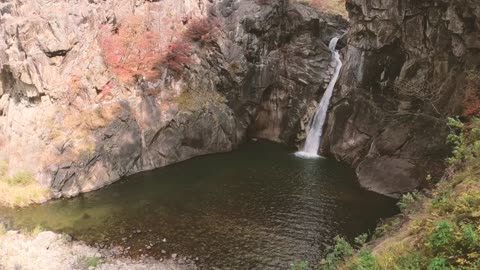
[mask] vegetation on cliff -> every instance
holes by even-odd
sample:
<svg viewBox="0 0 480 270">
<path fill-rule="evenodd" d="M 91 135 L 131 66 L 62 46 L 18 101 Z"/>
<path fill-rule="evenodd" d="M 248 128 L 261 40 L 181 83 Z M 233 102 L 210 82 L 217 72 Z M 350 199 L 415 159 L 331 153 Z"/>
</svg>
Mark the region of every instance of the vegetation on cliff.
<svg viewBox="0 0 480 270">
<path fill-rule="evenodd" d="M 399 204 L 402 214 L 386 222 L 377 228 L 370 242 L 366 243 L 366 235 L 356 239 L 355 244 L 351 244 L 344 239 L 339 237 L 327 256 L 315 269 L 388 270 L 420 269 L 435 270 L 474 270 L 480 268 L 480 180 L 480 122 L 479 118 L 473 118 L 467 123 L 463 123 L 455 119 L 449 119 L 449 126 L 452 131 L 447 140 L 453 147 L 453 155 L 447 160 L 450 165 L 443 179 L 438 182 L 433 190 L 424 193 L 416 192 L 404 195 Z M 306 263 L 294 264 L 294 269 L 310 269 Z M 429 177 L 427 181 L 434 182 Z"/>
<path fill-rule="evenodd" d="M 3 205 L 11 207 L 22 207 L 32 203 L 39 202 L 47 197 L 48 193 L 47 189 L 41 186 L 35 181 L 34 176 L 30 171 L 23 170 L 11 175 L 9 175 L 7 162 L 0 160 L 0 205 Z"/>
<path fill-rule="evenodd" d="M 193 18 L 189 20 L 184 19 L 180 27 L 179 20 L 169 19 L 167 23 L 172 26 L 159 29 L 153 29 L 149 25 L 147 16 L 133 15 L 125 17 L 119 24 L 111 26 L 105 25 L 102 29 L 100 35 L 99 42 L 102 52 L 103 59 L 112 72 L 116 75 L 119 82 L 123 84 L 136 83 L 140 78 L 149 81 L 154 81 L 160 79 L 162 75 L 162 68 L 166 68 L 171 71 L 179 75 L 183 73 L 186 66 L 192 63 L 191 56 L 194 52 L 193 48 L 196 42 L 202 46 L 216 41 L 216 36 L 217 24 L 208 18 Z M 183 29 L 180 36 L 176 31 L 171 30 L 176 28 Z"/>
<path fill-rule="evenodd" d="M 314 8 L 319 11 L 334 14 L 340 15 L 346 18 L 348 15 L 347 11 L 345 7 L 345 0 L 294 0 L 294 1 L 308 5 Z"/>
</svg>

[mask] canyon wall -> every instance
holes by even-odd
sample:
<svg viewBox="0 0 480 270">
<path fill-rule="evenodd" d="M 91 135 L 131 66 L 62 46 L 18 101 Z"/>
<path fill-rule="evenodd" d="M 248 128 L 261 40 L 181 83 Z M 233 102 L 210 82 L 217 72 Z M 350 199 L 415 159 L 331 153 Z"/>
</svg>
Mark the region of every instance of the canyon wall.
<svg viewBox="0 0 480 270">
<path fill-rule="evenodd" d="M 331 37 L 340 35 L 345 28 L 345 22 L 340 17 L 321 15 L 304 4 L 290 4 L 285 0 L 274 0 L 267 4 L 252 0 L 237 1 L 179 0 L 148 1 L 138 0 L 0 0 L 0 161 L 7 164 L 7 174 L 12 175 L 22 171 L 30 171 L 40 184 L 51 191 L 49 197 L 71 196 L 99 188 L 130 174 L 152 169 L 200 155 L 231 150 L 250 136 L 288 143 L 300 142 L 303 137 L 297 133 L 303 129 L 328 83 L 331 74 L 330 53 L 326 45 Z"/>
<path fill-rule="evenodd" d="M 322 150 L 355 167 L 361 185 L 376 192 L 392 195 L 419 187 L 430 174 L 434 178 L 441 174 L 445 156 L 450 152 L 446 140 L 449 131 L 445 123 L 448 116 L 466 115 L 478 110 L 479 98 L 478 88 L 468 87 L 477 82 L 480 66 L 480 5 L 479 1 L 443 0 L 346 0 L 350 21 L 347 46 L 343 51 L 345 64 L 337 87 L 328 121 L 327 137 L 322 146 Z"/>
</svg>

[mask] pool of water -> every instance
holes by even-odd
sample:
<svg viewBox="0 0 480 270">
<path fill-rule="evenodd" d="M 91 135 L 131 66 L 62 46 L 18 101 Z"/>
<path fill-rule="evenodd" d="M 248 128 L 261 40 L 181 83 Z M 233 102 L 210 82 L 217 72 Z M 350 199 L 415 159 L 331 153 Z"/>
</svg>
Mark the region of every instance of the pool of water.
<svg viewBox="0 0 480 270">
<path fill-rule="evenodd" d="M 10 221 L 14 228 L 31 228 L 38 226 L 47 229 L 70 234 L 75 238 L 91 244 L 99 243 L 128 248 L 131 255 L 147 254 L 158 258 L 169 256 L 174 253 L 191 258 L 199 258 L 197 263 L 204 269 L 215 267 L 222 269 L 287 269 L 291 261 L 300 260 L 318 262 L 336 235 L 343 235 L 350 238 L 374 228 L 379 219 L 394 215 L 397 211 L 394 200 L 363 190 L 355 183 L 353 170 L 330 159 L 302 159 L 294 156 L 294 149 L 268 142 L 252 142 L 244 145 L 234 152 L 200 157 L 149 172 L 137 174 L 101 190 L 70 199 L 60 200 L 19 210 L 0 210 L 0 216 Z"/>
</svg>

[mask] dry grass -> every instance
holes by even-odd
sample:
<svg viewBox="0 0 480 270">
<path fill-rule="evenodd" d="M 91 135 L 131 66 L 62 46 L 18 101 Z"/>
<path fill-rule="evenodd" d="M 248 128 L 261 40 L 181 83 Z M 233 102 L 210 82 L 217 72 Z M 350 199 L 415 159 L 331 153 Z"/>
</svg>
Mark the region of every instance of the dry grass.
<svg viewBox="0 0 480 270">
<path fill-rule="evenodd" d="M 225 103 L 226 101 L 225 97 L 224 97 L 215 90 L 206 90 L 188 89 L 184 89 L 181 94 L 166 101 L 171 102 L 178 105 L 179 111 L 188 111 L 193 112 L 198 111 L 212 104 Z"/>
<path fill-rule="evenodd" d="M 42 201 L 49 196 L 48 190 L 36 182 L 32 173 L 28 171 L 20 171 L 10 176 L 8 174 L 8 166 L 6 161 L 0 161 L 0 204 L 9 207 L 23 207 L 33 203 L 37 203 Z"/>
<path fill-rule="evenodd" d="M 346 10 L 345 4 L 345 0 L 289 0 L 294 3 L 298 3 L 308 5 L 314 8 L 319 11 L 329 13 L 340 15 L 345 18 L 349 17 L 348 16 L 348 12 Z"/>
<path fill-rule="evenodd" d="M 4 235 L 7 231 L 7 230 L 4 224 L 2 223 L 0 223 L 0 236 Z"/>
</svg>

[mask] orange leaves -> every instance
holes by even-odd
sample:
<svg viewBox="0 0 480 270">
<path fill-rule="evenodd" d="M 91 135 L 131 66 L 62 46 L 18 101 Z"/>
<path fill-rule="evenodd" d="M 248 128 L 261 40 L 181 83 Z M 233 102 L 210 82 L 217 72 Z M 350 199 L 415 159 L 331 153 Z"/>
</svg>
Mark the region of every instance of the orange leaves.
<svg viewBox="0 0 480 270">
<path fill-rule="evenodd" d="M 142 17 L 138 16 L 129 16 L 123 20 L 116 32 L 112 32 L 107 28 L 103 28 L 100 37 L 99 42 L 103 52 L 104 59 L 106 63 L 114 73 L 116 73 L 120 81 L 124 83 L 133 83 L 140 77 L 150 80 L 159 77 L 159 71 L 156 65 L 161 61 L 162 55 L 159 35 L 151 31 L 146 27 Z"/>
<path fill-rule="evenodd" d="M 192 62 L 190 58 L 193 52 L 194 43 L 202 45 L 213 43 L 215 40 L 218 28 L 217 24 L 208 18 L 195 18 L 190 21 L 185 21 L 186 27 L 184 32 L 180 34 L 177 32 L 171 33 L 168 27 L 154 31 L 148 28 L 148 24 L 143 16 L 129 16 L 123 19 L 116 29 L 112 29 L 109 27 L 104 27 L 101 31 L 99 39 L 99 44 L 103 53 L 103 57 L 105 62 L 112 72 L 116 74 L 120 82 L 129 84 L 137 82 L 140 78 L 149 81 L 157 80 L 161 77 L 161 67 L 163 66 L 178 75 L 182 74 L 186 66 Z M 171 26 L 171 22 L 166 24 Z"/>
</svg>

